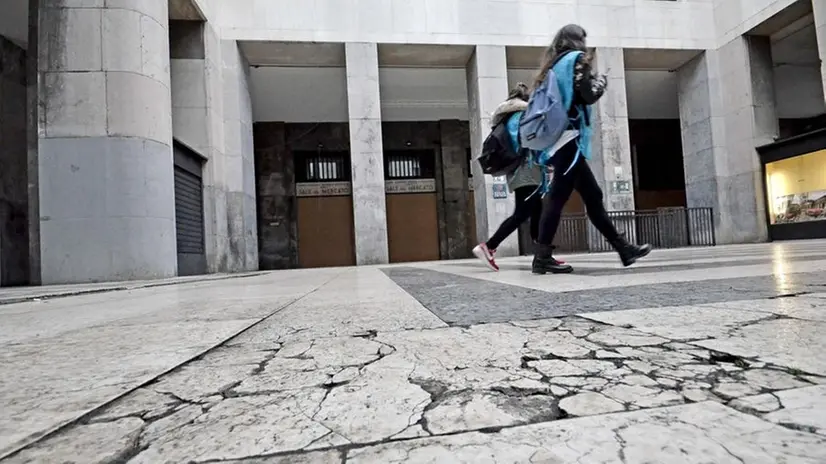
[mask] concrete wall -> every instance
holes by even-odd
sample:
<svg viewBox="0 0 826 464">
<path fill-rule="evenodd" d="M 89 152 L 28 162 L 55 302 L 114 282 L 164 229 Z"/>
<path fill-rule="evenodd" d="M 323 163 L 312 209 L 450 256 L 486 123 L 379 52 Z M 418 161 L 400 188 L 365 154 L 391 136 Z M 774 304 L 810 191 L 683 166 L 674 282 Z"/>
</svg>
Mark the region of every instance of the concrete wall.
<svg viewBox="0 0 826 464">
<path fill-rule="evenodd" d="M 27 117 L 26 106 L 27 90 L 25 50 L 0 35 L 0 286 L 28 284 L 29 277 L 28 246 L 27 136 Z"/>
<path fill-rule="evenodd" d="M 419 43 L 509 45 L 547 45 L 553 33 L 563 25 L 573 22 L 580 23 L 590 32 L 589 39 L 594 46 L 666 48 L 710 48 L 715 42 L 713 4 L 704 0 L 662 1 L 640 0 L 601 0 L 585 2 L 556 2 L 472 0 L 359 1 L 321 0 L 313 2 L 300 2 L 261 0 L 210 1 L 226 39 L 340 42 Z"/>
</svg>

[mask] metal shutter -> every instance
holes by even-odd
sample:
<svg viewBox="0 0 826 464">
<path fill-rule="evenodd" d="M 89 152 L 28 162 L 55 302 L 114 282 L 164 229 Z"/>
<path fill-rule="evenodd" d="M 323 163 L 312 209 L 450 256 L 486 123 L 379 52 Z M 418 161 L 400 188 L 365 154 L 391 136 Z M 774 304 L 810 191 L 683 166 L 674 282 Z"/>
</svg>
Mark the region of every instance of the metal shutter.
<svg viewBox="0 0 826 464">
<path fill-rule="evenodd" d="M 201 173 L 201 161 L 196 155 L 185 148 L 176 144 L 175 149 L 175 157 L 174 178 L 175 200 L 176 235 L 178 259 L 179 275 L 186 275 L 201 274 L 206 272 L 204 237 L 203 192 Z"/>
</svg>

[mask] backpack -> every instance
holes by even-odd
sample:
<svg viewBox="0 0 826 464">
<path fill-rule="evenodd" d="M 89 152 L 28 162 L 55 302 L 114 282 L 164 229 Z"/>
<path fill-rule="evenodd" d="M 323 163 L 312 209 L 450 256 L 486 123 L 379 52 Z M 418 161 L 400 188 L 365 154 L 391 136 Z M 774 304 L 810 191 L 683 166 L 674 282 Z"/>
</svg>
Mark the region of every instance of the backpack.
<svg viewBox="0 0 826 464">
<path fill-rule="evenodd" d="M 520 124 L 520 143 L 522 147 L 537 151 L 543 151 L 553 146 L 559 139 L 561 135 L 569 126 L 568 109 L 564 103 L 554 70 L 550 69 L 545 80 L 532 94 L 527 108 L 522 117 Z"/>
<path fill-rule="evenodd" d="M 483 143 L 481 155 L 476 159 L 480 165 L 484 174 L 495 176 L 500 176 L 509 174 L 517 169 L 525 158 L 523 154 L 518 152 L 514 149 L 506 123 L 507 118 L 494 127 Z"/>
</svg>

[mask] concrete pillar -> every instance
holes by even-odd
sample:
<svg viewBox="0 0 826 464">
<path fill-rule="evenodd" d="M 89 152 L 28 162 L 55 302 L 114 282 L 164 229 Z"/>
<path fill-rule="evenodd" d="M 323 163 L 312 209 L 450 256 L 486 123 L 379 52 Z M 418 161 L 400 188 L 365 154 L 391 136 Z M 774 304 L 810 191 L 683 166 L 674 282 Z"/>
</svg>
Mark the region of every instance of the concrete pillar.
<svg viewBox="0 0 826 464">
<path fill-rule="evenodd" d="M 820 63 L 822 84 L 824 89 L 824 96 L 826 99 L 826 0 L 812 0 L 813 12 Z"/>
<path fill-rule="evenodd" d="M 440 234 L 440 252 L 442 259 L 460 259 L 469 257 L 472 245 L 468 236 L 469 206 L 469 199 L 468 166 L 466 152 L 466 140 L 468 136 L 465 124 L 457 120 L 441 120 L 439 124 L 441 147 L 438 157 L 437 168 L 441 171 L 437 174 L 440 220 L 439 226 Z"/>
<path fill-rule="evenodd" d="M 763 185 L 762 170 L 755 147 L 773 141 L 779 132 L 774 100 L 772 63 L 769 38 L 742 35 L 715 51 L 708 51 L 685 65 L 678 71 L 679 101 L 682 131 L 687 203 L 689 207 L 710 207 L 714 209 L 715 231 L 717 243 L 744 243 L 765 241 L 767 237 L 765 214 L 766 202 Z"/>
<path fill-rule="evenodd" d="M 284 122 L 257 122 L 254 126 L 255 154 L 256 167 L 259 256 L 260 268 L 264 270 L 293 268 L 298 266 L 297 239 L 297 211 L 295 193 L 295 181 L 293 156 L 286 148 L 286 130 Z"/>
<path fill-rule="evenodd" d="M 120 1 L 83 3 L 81 9 L 78 2 L 41 2 L 38 31 L 40 133 L 39 148 L 40 242 L 43 284 L 57 283 L 158 278 L 174 276 L 176 272 L 176 251 L 169 60 L 168 5 L 167 0 Z"/>
<path fill-rule="evenodd" d="M 604 193 L 604 203 L 607 211 L 635 211 L 633 168 L 631 153 L 623 48 L 596 48 L 594 55 L 593 67 L 596 71 L 607 75 L 608 85 L 605 93 L 592 108 L 592 122 L 594 133 L 592 144 L 592 158 L 590 164 L 596 179 Z M 636 242 L 636 222 L 632 214 L 611 217 L 619 232 L 624 234 L 629 241 Z M 589 221 L 588 234 L 589 246 L 594 250 L 610 249 L 604 238 Z"/>
<path fill-rule="evenodd" d="M 258 270 L 258 250 L 253 133 L 252 128 L 252 107 L 249 80 L 249 65 L 239 49 L 236 41 L 221 41 L 221 54 L 223 65 L 221 77 L 224 97 L 223 104 L 224 155 L 222 168 L 226 187 L 226 210 L 228 221 L 228 237 L 227 270 L 231 272 Z"/>
<path fill-rule="evenodd" d="M 466 66 L 472 158 L 475 160 L 481 153 L 482 145 L 490 130 L 491 117 L 497 105 L 506 99 L 508 94 L 508 86 L 506 56 L 505 46 L 478 45 Z M 490 237 L 504 220 L 512 214 L 514 207 L 514 197 L 508 193 L 504 177 L 494 178 L 483 174 L 478 164 L 474 161 L 470 164 L 473 171 L 473 183 L 477 238 L 480 242 Z M 517 234 L 512 234 L 498 248 L 498 256 L 517 256 L 519 252 L 518 238 Z"/>
<path fill-rule="evenodd" d="M 591 166 L 597 180 L 602 187 L 605 195 L 605 203 L 607 211 L 631 211 L 635 209 L 634 198 L 633 166 L 631 155 L 623 48 L 597 48 L 594 58 L 594 67 L 596 71 L 608 75 L 608 85 L 605 95 L 593 106 L 592 122 L 594 129 Z"/>
<path fill-rule="evenodd" d="M 27 86 L 26 51 L 0 35 L 0 286 L 28 284 L 29 280 L 28 210 L 27 173 Z"/>
<path fill-rule="evenodd" d="M 348 105 L 355 239 L 356 261 L 358 265 L 381 264 L 389 262 L 383 155 L 377 43 L 345 43 L 347 92 Z"/>
</svg>

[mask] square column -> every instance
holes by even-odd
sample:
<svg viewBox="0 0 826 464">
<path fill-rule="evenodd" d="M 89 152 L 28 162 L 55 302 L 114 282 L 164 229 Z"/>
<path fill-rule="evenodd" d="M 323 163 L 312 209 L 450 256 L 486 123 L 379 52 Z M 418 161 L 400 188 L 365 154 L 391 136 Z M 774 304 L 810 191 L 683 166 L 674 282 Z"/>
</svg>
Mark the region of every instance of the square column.
<svg viewBox="0 0 826 464">
<path fill-rule="evenodd" d="M 592 65 L 595 71 L 606 74 L 608 83 L 605 93 L 592 108 L 591 122 L 593 127 L 592 158 L 589 162 L 595 177 L 603 192 L 606 211 L 635 211 L 633 171 L 629 130 L 627 98 L 623 48 L 596 48 Z M 624 234 L 629 241 L 636 242 L 636 222 L 632 213 L 615 216 L 611 219 L 619 232 Z M 603 250 L 608 248 L 606 241 L 596 228 L 589 221 L 588 230 L 589 247 L 594 250 Z"/>
<path fill-rule="evenodd" d="M 347 91 L 349 122 L 356 261 L 358 265 L 381 264 L 389 262 L 383 156 L 377 43 L 345 43 Z"/>
<path fill-rule="evenodd" d="M 504 220 L 512 214 L 514 209 L 514 198 L 508 191 L 505 177 L 494 178 L 483 174 L 481 168 L 475 160 L 481 153 L 483 141 L 490 132 L 491 117 L 495 109 L 508 95 L 506 48 L 502 46 L 478 45 L 467 65 L 467 81 L 472 159 L 472 168 L 474 188 L 474 198 L 477 239 L 483 241 L 490 237 Z M 498 247 L 498 256 L 515 256 L 519 255 L 518 234 L 514 233 Z"/>
<path fill-rule="evenodd" d="M 778 123 L 775 109 L 771 52 L 769 38 L 742 35 L 715 51 L 708 51 L 685 65 L 678 71 L 679 101 L 682 130 L 687 202 L 689 207 L 712 207 L 714 214 L 716 239 L 718 243 L 744 243 L 765 241 L 767 237 L 765 214 L 766 203 L 761 166 L 755 147 L 772 142 L 778 133 Z"/>
<path fill-rule="evenodd" d="M 633 171 L 629 130 L 627 98 L 623 48 L 597 48 L 595 54 L 593 65 L 596 71 L 607 75 L 608 81 L 606 92 L 592 108 L 592 123 L 594 130 L 591 166 L 597 180 L 604 192 L 606 210 L 611 211 L 631 211 L 635 209 Z"/>
</svg>

